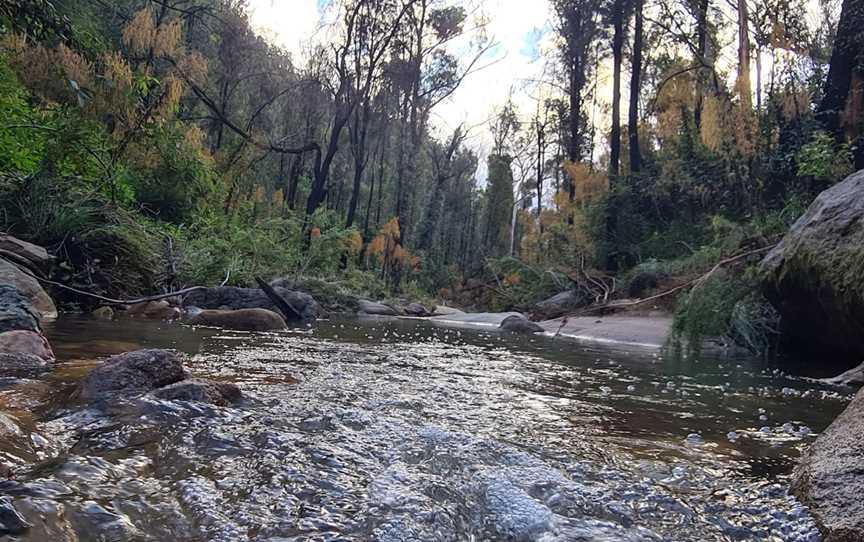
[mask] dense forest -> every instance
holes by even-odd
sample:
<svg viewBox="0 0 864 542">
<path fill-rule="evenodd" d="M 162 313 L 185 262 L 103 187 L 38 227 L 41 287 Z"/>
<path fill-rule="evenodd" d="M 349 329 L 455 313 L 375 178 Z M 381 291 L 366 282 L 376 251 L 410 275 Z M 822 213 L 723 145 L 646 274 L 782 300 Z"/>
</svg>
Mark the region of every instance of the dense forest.
<svg viewBox="0 0 864 542">
<path fill-rule="evenodd" d="M 51 279 L 71 287 L 116 297 L 166 291 L 193 284 L 252 284 L 255 276 L 289 277 L 302 289 L 362 292 L 366 296 L 434 297 L 458 304 L 499 309 L 526 307 L 560 291 L 573 290 L 578 305 L 684 286 L 724 260 L 770 248 L 818 193 L 864 165 L 864 35 L 864 2 L 824 0 L 551 0 L 553 18 L 542 48 L 545 79 L 513 90 L 531 97 L 532 109 L 517 99 L 498 105 L 488 124 L 440 129 L 433 112 L 484 65 L 496 40 L 484 30 L 495 10 L 457 0 L 334 0 L 327 5 L 326 40 L 311 44 L 302 62 L 256 33 L 244 0 L 2 0 L 0 10 L 0 230 L 48 247 L 61 260 Z M 761 348 L 777 317 L 762 298 L 744 258 L 734 272 L 717 273 L 677 302 L 679 332 L 737 335 L 746 346 Z M 482 151 L 471 141 L 481 131 L 493 143 Z M 58 290 L 61 301 L 86 305 L 86 299 Z"/>
</svg>

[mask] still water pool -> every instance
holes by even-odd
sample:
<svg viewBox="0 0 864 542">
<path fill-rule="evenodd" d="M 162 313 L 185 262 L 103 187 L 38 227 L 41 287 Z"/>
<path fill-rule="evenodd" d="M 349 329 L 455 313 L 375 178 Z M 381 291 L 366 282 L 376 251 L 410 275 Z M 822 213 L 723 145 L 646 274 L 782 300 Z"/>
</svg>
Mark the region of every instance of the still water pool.
<svg viewBox="0 0 864 542">
<path fill-rule="evenodd" d="M 798 456 L 844 407 L 849 395 L 782 372 L 757 360 L 705 356 L 697 359 L 433 326 L 424 322 L 360 320 L 333 321 L 282 333 L 247 334 L 137 321 L 102 322 L 64 317 L 46 330 L 60 362 L 56 370 L 39 381 L 6 382 L 0 389 L 0 401 L 31 431 L 29 447 L 0 447 L 5 460 L 17 463 L 15 478 L 0 485 L 32 527 L 20 540 L 45 542 L 98 541 L 513 541 L 817 541 L 818 533 L 806 510 L 787 494 L 788 477 Z M 175 348 L 191 355 L 186 365 L 193 375 L 238 383 L 247 399 L 233 408 L 135 398 L 96 407 L 76 403 L 69 397 L 77 381 L 101 357 L 142 347 Z"/>
</svg>

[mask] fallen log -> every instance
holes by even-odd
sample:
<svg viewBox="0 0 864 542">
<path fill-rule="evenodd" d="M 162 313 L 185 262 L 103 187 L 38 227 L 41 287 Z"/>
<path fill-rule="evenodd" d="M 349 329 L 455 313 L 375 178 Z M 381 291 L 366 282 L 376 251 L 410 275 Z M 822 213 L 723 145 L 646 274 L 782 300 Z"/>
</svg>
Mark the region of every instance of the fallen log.
<svg viewBox="0 0 864 542">
<path fill-rule="evenodd" d="M 275 291 L 269 284 L 259 277 L 255 277 L 255 279 L 260 288 L 275 305 L 287 320 L 302 320 L 304 319 L 301 313 L 289 302 Z"/>
</svg>

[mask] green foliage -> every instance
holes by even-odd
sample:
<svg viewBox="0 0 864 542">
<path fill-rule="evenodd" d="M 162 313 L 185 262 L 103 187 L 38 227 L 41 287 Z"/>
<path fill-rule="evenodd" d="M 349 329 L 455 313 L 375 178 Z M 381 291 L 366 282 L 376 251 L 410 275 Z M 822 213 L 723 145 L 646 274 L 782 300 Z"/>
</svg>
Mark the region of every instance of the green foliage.
<svg viewBox="0 0 864 542">
<path fill-rule="evenodd" d="M 30 107 L 27 101 L 28 94 L 4 59 L 0 56 L 0 171 L 17 171 L 28 175 L 36 172 L 40 163 L 48 134 L 44 131 L 29 127 L 40 124 L 43 120 L 39 114 Z"/>
<path fill-rule="evenodd" d="M 795 156 L 795 161 L 798 167 L 798 174 L 802 176 L 811 177 L 815 180 L 832 184 L 839 181 L 852 172 L 852 153 L 848 144 L 837 144 L 833 137 L 824 131 L 816 131 L 809 142 L 802 146 Z"/>
<path fill-rule="evenodd" d="M 181 223 L 190 219 L 193 212 L 209 199 L 217 196 L 216 176 L 210 160 L 203 155 L 199 147 L 187 141 L 186 135 L 179 124 L 173 124 L 157 128 L 151 140 L 158 153 L 158 163 L 151 169 L 143 171 L 134 182 L 138 202 L 151 214 L 163 220 L 174 223 Z"/>
<path fill-rule="evenodd" d="M 490 302 L 491 308 L 495 310 L 503 310 L 529 306 L 540 300 L 546 299 L 570 287 L 570 280 L 563 274 L 555 271 L 539 268 L 526 264 L 516 258 L 507 257 L 488 261 L 488 268 L 494 276 L 497 287 Z"/>
</svg>

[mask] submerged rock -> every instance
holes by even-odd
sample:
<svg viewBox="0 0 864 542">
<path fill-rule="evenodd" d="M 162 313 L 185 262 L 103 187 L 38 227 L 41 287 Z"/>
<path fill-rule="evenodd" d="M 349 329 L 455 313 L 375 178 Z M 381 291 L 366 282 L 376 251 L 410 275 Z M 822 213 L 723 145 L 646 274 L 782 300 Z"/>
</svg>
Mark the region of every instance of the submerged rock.
<svg viewBox="0 0 864 542">
<path fill-rule="evenodd" d="M 526 334 L 537 333 L 545 331 L 542 327 L 534 322 L 532 322 L 523 316 L 517 315 L 511 315 L 504 319 L 500 325 L 501 329 L 509 332 Z"/>
<path fill-rule="evenodd" d="M 286 329 L 287 325 L 284 319 L 278 314 L 272 311 L 264 309 L 239 309 L 237 310 L 203 310 L 196 313 L 188 319 L 188 323 L 194 325 L 211 326 L 243 331 L 270 331 Z"/>
<path fill-rule="evenodd" d="M 781 315 L 784 338 L 800 349 L 819 352 L 820 357 L 844 360 L 850 365 L 864 359 L 864 171 L 860 171 L 820 194 L 807 211 L 793 226 L 781 243 L 767 255 L 762 264 L 764 293 Z"/>
<path fill-rule="evenodd" d="M 182 313 L 178 308 L 173 306 L 168 302 L 164 300 L 159 300 L 131 305 L 126 312 L 128 316 L 153 320 L 162 320 L 169 321 L 179 319 Z"/>
<path fill-rule="evenodd" d="M 187 379 L 156 390 L 151 394 L 157 398 L 172 401 L 188 401 L 208 403 L 220 406 L 228 406 L 241 400 L 242 394 L 239 388 L 234 384 L 202 379 Z"/>
<path fill-rule="evenodd" d="M 141 350 L 111 357 L 101 365 L 95 368 L 84 378 L 79 389 L 79 396 L 86 400 L 94 400 L 120 393 L 139 393 L 146 392 L 181 381 L 187 377 L 180 356 L 175 352 L 164 350 Z"/>
<path fill-rule="evenodd" d="M 818 438 L 802 458 L 793 475 L 792 492 L 809 508 L 824 534 L 824 542 L 856 542 L 864 540 L 864 501 L 861 497 L 864 492 L 864 421 L 864 389 L 853 400 L 845 411 Z"/>
<path fill-rule="evenodd" d="M 6 259 L 0 258 L 0 285 L 4 284 L 12 287 L 18 291 L 28 302 L 38 314 L 41 319 L 49 319 L 56 318 L 58 314 L 56 307 L 53 301 L 34 277 L 26 273 L 16 265 Z"/>
<path fill-rule="evenodd" d="M 115 312 L 112 308 L 107 306 L 102 306 L 104 307 L 99 307 L 93 310 L 91 314 L 94 318 L 101 320 L 113 320 L 115 316 Z"/>
<path fill-rule="evenodd" d="M 43 335 L 35 331 L 23 330 L 17 330 L 0 333 L 0 353 L 13 354 L 22 354 L 35 356 L 44 360 L 54 360 L 54 354 L 48 342 Z"/>
<path fill-rule="evenodd" d="M 0 284 L 0 333 L 8 331 L 23 330 L 40 332 L 41 330 L 39 321 L 41 316 L 32 306 L 26 297 L 19 292 L 14 286 Z"/>
<path fill-rule="evenodd" d="M 184 306 L 192 306 L 204 309 L 226 309 L 230 310 L 249 309 L 265 309 L 271 311 L 279 311 L 273 303 L 262 290 L 250 288 L 221 287 L 198 290 L 185 297 Z M 321 307 L 312 297 L 307 294 L 279 287 L 274 287 L 275 291 L 287 301 L 300 313 L 304 320 L 314 320 L 323 314 Z"/>
</svg>

